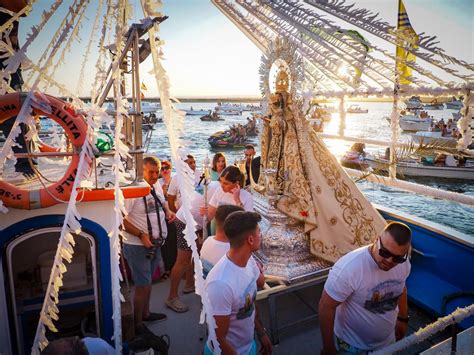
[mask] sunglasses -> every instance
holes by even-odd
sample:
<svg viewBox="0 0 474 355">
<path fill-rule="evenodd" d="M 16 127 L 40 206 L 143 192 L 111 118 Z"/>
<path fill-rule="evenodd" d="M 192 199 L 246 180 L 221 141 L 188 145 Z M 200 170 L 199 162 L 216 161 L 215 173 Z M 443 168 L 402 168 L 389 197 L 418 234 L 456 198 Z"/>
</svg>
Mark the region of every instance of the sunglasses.
<svg viewBox="0 0 474 355">
<path fill-rule="evenodd" d="M 381 238 L 378 239 L 379 247 L 379 255 L 385 259 L 392 258 L 393 262 L 400 264 L 405 262 L 407 260 L 408 254 L 408 253 L 405 255 L 404 256 L 396 255 L 387 250 L 383 245 L 381 241 Z"/>
<path fill-rule="evenodd" d="M 168 166 L 165 166 L 161 167 L 162 172 L 164 170 L 170 170 L 170 167 Z"/>
</svg>

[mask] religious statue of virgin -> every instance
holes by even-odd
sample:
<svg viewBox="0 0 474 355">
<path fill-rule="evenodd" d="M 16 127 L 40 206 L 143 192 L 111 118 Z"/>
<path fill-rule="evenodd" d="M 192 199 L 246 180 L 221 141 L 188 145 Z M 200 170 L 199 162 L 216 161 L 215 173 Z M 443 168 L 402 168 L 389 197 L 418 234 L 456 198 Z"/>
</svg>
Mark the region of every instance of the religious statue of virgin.
<svg viewBox="0 0 474 355">
<path fill-rule="evenodd" d="M 304 223 L 304 232 L 308 234 L 312 254 L 328 261 L 333 262 L 346 253 L 358 247 L 372 242 L 383 228 L 385 221 L 361 192 L 327 148 L 321 138 L 312 129 L 308 123 L 303 112 L 302 98 L 296 96 L 296 90 L 291 86 L 299 83 L 292 83 L 298 76 L 290 71 L 298 65 L 294 49 L 285 48 L 289 43 L 281 40 L 274 45 L 273 52 L 264 57 L 262 66 L 264 73 L 262 86 L 267 103 L 268 110 L 265 117 L 261 138 L 261 154 L 263 174 L 259 182 L 260 187 L 266 175 L 266 193 L 276 195 L 275 201 L 277 209 L 292 219 Z M 273 91 L 269 84 L 270 67 L 278 62 L 278 70 Z M 269 171 L 273 172 L 268 179 Z"/>
</svg>

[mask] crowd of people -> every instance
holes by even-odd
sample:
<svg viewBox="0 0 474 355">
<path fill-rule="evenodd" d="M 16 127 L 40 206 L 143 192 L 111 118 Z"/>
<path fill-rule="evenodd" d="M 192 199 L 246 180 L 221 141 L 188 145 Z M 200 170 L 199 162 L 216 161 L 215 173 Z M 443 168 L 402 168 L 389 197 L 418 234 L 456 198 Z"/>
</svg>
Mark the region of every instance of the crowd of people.
<svg viewBox="0 0 474 355">
<path fill-rule="evenodd" d="M 431 122 L 430 131 L 433 132 L 441 132 L 441 136 L 444 137 L 451 137 L 457 139 L 461 138 L 460 137 L 460 133 L 458 128 L 456 124 L 451 118 L 446 121 L 448 122 L 445 122 L 443 118 L 437 122 L 433 121 Z"/>
<path fill-rule="evenodd" d="M 219 142 L 231 144 L 243 144 L 247 141 L 249 136 L 253 136 L 257 135 L 256 118 L 252 116 L 247 118 L 247 123 L 244 125 L 241 124 L 233 125 L 227 130 L 211 136 L 209 139 L 210 142 Z"/>
<path fill-rule="evenodd" d="M 144 158 L 144 177 L 152 188 L 149 196 L 126 201 L 127 214 L 124 225 L 126 237 L 123 247 L 123 253 L 130 269 L 135 287 L 133 302 L 136 334 L 150 333 L 145 323 L 167 320 L 165 314 L 152 312 L 149 305 L 153 275 L 157 268 L 162 270 L 162 278 L 170 277 L 169 291 L 165 301 L 167 307 L 177 313 L 187 312 L 190 308 L 179 296 L 180 285 L 184 277 L 183 293 L 195 292 L 191 249 L 184 235 L 186 221 L 180 207 L 184 198 L 189 198 L 193 217 L 197 223 L 196 239 L 206 281 L 206 290 L 211 303 L 216 325 L 216 337 L 223 354 L 256 354 L 259 347 L 262 354 L 272 354 L 272 344 L 259 318 L 255 303 L 257 291 L 264 286 L 263 268 L 253 255 L 261 245 L 260 215 L 254 211 L 252 195 L 244 188 L 251 182 L 245 176 L 259 179 L 259 161 L 254 147 L 249 145 L 244 151 L 247 171 L 243 172 L 237 166 L 228 165 L 224 153 L 217 153 L 213 158 L 208 188 L 208 204 L 205 204 L 202 189 L 204 175 L 197 169 L 194 156 L 188 155 L 185 161 L 194 175 L 195 189 L 191 197 L 180 193 L 176 177 L 171 176 L 171 162 L 151 157 Z M 342 354 L 362 353 L 385 346 L 404 336 L 407 330 L 408 310 L 405 283 L 410 271 L 410 264 L 407 258 L 412 234 L 406 225 L 392 221 L 383 231 L 376 242 L 347 254 L 335 264 L 326 283 L 319 307 L 324 354 Z M 216 346 L 208 339 L 203 354 L 212 354 Z M 211 230 L 211 223 L 203 226 L 203 216 L 215 223 L 215 229 Z M 203 227 L 213 232 L 203 241 Z M 254 341 L 259 340 L 260 346 Z"/>
</svg>

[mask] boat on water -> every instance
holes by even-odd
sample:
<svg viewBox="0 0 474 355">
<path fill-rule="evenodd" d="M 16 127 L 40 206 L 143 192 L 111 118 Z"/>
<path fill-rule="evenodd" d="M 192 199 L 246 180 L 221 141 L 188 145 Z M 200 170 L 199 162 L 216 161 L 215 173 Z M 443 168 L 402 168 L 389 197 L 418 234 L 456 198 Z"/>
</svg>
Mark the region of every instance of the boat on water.
<svg viewBox="0 0 474 355">
<path fill-rule="evenodd" d="M 439 145 L 445 147 L 450 147 L 454 148 L 457 144 L 457 139 L 450 136 L 443 136 L 441 132 L 419 131 L 411 135 L 412 140 L 418 144 L 434 144 Z"/>
<path fill-rule="evenodd" d="M 211 122 L 224 121 L 225 119 L 221 117 L 218 113 L 214 112 L 211 114 L 210 114 L 200 117 L 200 120 L 206 122 Z"/>
<path fill-rule="evenodd" d="M 422 131 L 429 131 L 433 121 L 432 117 L 428 116 L 428 115 L 425 111 L 420 112 L 416 112 L 412 114 L 407 113 L 404 111 L 402 111 L 399 117 L 399 124 L 400 128 L 404 131 L 409 131 L 413 132 Z M 392 122 L 391 121 L 390 117 L 385 117 L 388 122 Z"/>
<path fill-rule="evenodd" d="M 359 170 L 366 170 L 369 166 L 365 159 L 366 153 L 364 150 L 366 145 L 362 143 L 354 143 L 351 147 L 349 151 L 348 151 L 341 157 L 340 162 L 342 166 L 347 168 Z"/>
<path fill-rule="evenodd" d="M 423 107 L 424 110 L 443 110 L 444 108 L 444 104 L 437 101 L 437 99 L 435 99 L 428 104 L 424 104 Z"/>
<path fill-rule="evenodd" d="M 190 109 L 184 110 L 187 116 L 202 116 L 207 115 L 212 113 L 212 110 L 206 110 L 202 109 L 198 110 L 194 110 L 193 107 L 190 107 Z"/>
<path fill-rule="evenodd" d="M 423 108 L 423 105 L 421 100 L 419 96 L 413 96 L 406 100 L 405 102 L 407 111 L 408 110 L 419 110 Z"/>
<path fill-rule="evenodd" d="M 406 161 L 401 161 L 396 164 L 398 176 L 433 178 L 437 178 L 461 180 L 467 180 L 471 181 L 474 180 L 474 160 L 468 159 L 463 166 L 454 166 L 458 163 L 452 157 L 452 162 L 453 166 L 443 165 L 438 166 L 434 164 L 433 160 L 428 164 L 418 160 Z M 390 162 L 386 159 L 369 156 L 364 158 L 364 161 L 374 170 L 387 173 L 389 168 Z M 447 158 L 446 163 L 447 163 L 449 158 Z"/>
<path fill-rule="evenodd" d="M 456 99 L 454 96 L 451 100 L 445 103 L 447 109 L 460 110 L 463 106 L 463 101 L 460 97 L 460 99 Z"/>
<path fill-rule="evenodd" d="M 12 174 L 13 160 L 3 166 L 0 192 L 1 210 L 6 213 L 0 220 L 0 246 L 2 250 L 0 268 L 0 341 L 2 354 L 37 354 L 46 341 L 68 336 L 96 335 L 114 346 L 116 352 L 126 351 L 132 337 L 133 317 L 130 300 L 121 303 L 120 294 L 128 295 L 126 286 L 120 289 L 120 230 L 124 199 L 146 197 L 151 187 L 143 181 L 141 120 L 119 115 L 114 116 L 116 129 L 113 147 L 105 148 L 95 142 L 95 130 L 107 119 L 102 116 L 89 124 L 86 113 L 51 96 L 19 92 L 12 106 L 11 96 L 1 97 L 4 102 L 0 122 L 18 115 L 21 105 L 33 94 L 36 106 L 27 107 L 54 120 L 64 128 L 72 146 L 72 151 L 16 154 L 18 158 L 39 158 L 37 179 L 21 182 Z M 263 159 L 266 186 L 251 184 L 257 212 L 262 214 L 262 239 L 267 281 L 265 288 L 257 293 L 256 300 L 268 301 L 269 332 L 273 343 L 278 344 L 281 325 L 276 318 L 283 313 L 299 318 L 287 326 L 296 330 L 296 323 L 310 319 L 295 307 L 276 308 L 277 297 L 290 294 L 301 300 L 300 291 L 310 286 L 319 292 L 335 260 L 342 255 L 334 243 L 342 243 L 345 252 L 375 240 L 386 220 L 400 220 L 412 228 L 411 273 L 407 281 L 409 300 L 434 317 L 444 316 L 458 308 L 473 305 L 474 278 L 465 273 L 474 268 L 474 244 L 471 238 L 447 227 L 388 208 L 371 204 L 339 166 L 322 141 L 308 130 L 297 80 L 301 77 L 296 54 L 309 54 L 301 48 L 310 48 L 314 41 L 298 35 L 302 31 L 288 31 L 288 36 L 297 32 L 300 45 L 274 38 L 258 44 L 269 52 L 262 59 L 262 67 L 267 70 L 262 77 L 267 89 L 272 63 L 270 58 L 282 58 L 292 65 L 278 71 L 276 94 L 268 90 L 263 94 L 272 114 L 263 129 L 262 149 L 272 159 Z M 243 32 L 251 27 L 253 40 L 263 39 L 281 30 L 298 29 L 302 25 L 307 14 L 294 24 L 291 20 L 302 12 L 291 2 L 267 2 L 265 6 L 250 6 L 248 2 L 225 2 L 212 0 Z M 116 58 L 130 58 L 134 96 L 132 113 L 141 111 L 139 92 L 139 67 L 144 53 L 138 45 L 142 36 L 166 19 L 150 12 L 152 7 L 144 7 L 146 20 L 131 26 L 128 32 L 117 30 L 117 41 L 124 44 L 123 53 L 116 53 Z M 149 325 L 153 333 L 163 334 L 162 324 L 171 324 L 168 329 L 177 354 L 201 352 L 204 344 L 199 342 L 198 316 L 170 313 L 167 322 Z M 280 211 L 300 205 L 303 199 L 287 200 L 277 182 L 287 189 L 297 186 L 285 183 L 296 177 L 312 188 L 304 198 L 312 197 L 317 207 L 310 216 L 307 210 L 296 210 L 299 220 Z M 155 74 L 167 121 L 171 121 L 173 111 L 166 86 L 168 79 L 161 66 L 162 53 L 151 31 L 148 40 L 154 49 Z M 353 84 L 346 86 L 347 80 L 334 71 L 330 76 L 343 91 L 325 90 L 325 76 L 317 77 L 323 84 L 318 91 L 328 97 L 340 97 L 342 107 L 345 94 L 367 95 L 366 91 L 356 92 Z M 250 16 L 236 16 L 234 7 L 259 15 L 259 11 L 276 10 L 269 31 L 259 32 L 261 26 L 243 26 Z M 309 334 L 302 340 L 301 333 L 288 335 L 298 343 L 284 353 L 317 352 L 321 347 L 320 338 L 313 335 L 315 328 L 313 323 Z M 123 66 L 110 64 L 109 77 L 102 79 L 101 97 L 106 98 L 115 80 L 126 83 Z M 228 142 L 228 147 L 242 149 L 246 136 L 258 133 L 254 124 L 250 132 Z M 309 232 L 305 231 L 306 218 L 318 216 L 318 224 Z M 336 1 L 330 4 L 350 20 L 352 13 Z M 226 132 L 218 132 L 209 143 L 217 148 Z M 7 149 L 12 142 L 10 136 L 2 148 L 2 157 L 15 156 Z M 462 329 L 473 327 L 473 316 L 456 325 Z M 111 7 L 111 20 L 120 18 L 122 7 Z M 315 60 L 313 65 L 324 73 L 332 68 Z M 377 29 L 394 43 L 392 30 Z M 174 159 L 180 159 L 176 149 L 179 144 L 169 145 Z M 363 22 L 379 21 L 376 14 L 363 18 Z M 170 141 L 181 143 L 170 126 Z M 367 49 L 367 67 L 376 71 Z M 194 231 L 188 228 L 195 258 Z M 360 10 L 356 9 L 354 23 L 361 23 Z M 195 263 L 196 277 L 201 277 L 201 264 Z M 317 1 L 312 4 L 324 8 L 329 2 Z M 116 90 L 115 102 L 121 104 L 120 90 Z M 152 299 L 157 307 L 157 301 L 165 293 L 161 292 Z M 329 62 L 335 58 L 329 49 L 326 54 Z M 194 345 L 187 351 L 179 351 L 189 343 Z M 336 251 L 328 262 L 327 251 Z M 353 44 L 344 49 L 352 55 Z M 65 24 L 65 32 L 72 32 L 69 24 Z M 199 289 L 204 301 L 206 289 Z M 202 277 L 196 284 L 196 288 L 203 285 Z M 333 26 L 325 16 L 325 26 Z M 81 28 L 79 19 L 75 25 L 77 30 Z M 313 306 L 310 318 L 316 317 Z M 51 105 L 56 109 L 42 111 Z M 418 346 L 416 339 L 409 346 Z M 93 108 L 91 117 L 99 112 Z M 96 324 L 90 330 L 88 322 Z"/>
<path fill-rule="evenodd" d="M 241 115 L 243 111 L 235 110 L 217 110 L 216 108 L 216 113 L 217 111 L 220 115 L 229 116 L 239 116 Z"/>
<path fill-rule="evenodd" d="M 368 113 L 368 109 L 367 108 L 363 108 L 359 105 L 355 104 L 351 105 L 350 105 L 346 112 L 349 113 Z"/>
</svg>

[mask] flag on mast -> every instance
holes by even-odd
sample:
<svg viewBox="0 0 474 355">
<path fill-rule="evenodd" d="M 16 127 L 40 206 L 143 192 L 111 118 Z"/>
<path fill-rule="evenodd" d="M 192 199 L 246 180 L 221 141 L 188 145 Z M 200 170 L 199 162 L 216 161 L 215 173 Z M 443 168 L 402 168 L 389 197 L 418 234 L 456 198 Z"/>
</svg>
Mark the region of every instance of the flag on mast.
<svg viewBox="0 0 474 355">
<path fill-rule="evenodd" d="M 405 8 L 403 1 L 399 0 L 398 22 L 397 25 L 399 40 L 399 44 L 402 44 L 403 46 L 398 45 L 396 49 L 397 65 L 397 69 L 400 76 L 399 83 L 403 85 L 408 85 L 412 82 L 406 78 L 412 76 L 412 69 L 403 62 L 415 62 L 417 57 L 413 54 L 405 50 L 404 47 L 414 49 L 418 47 L 419 38 L 412 26 Z"/>
</svg>

